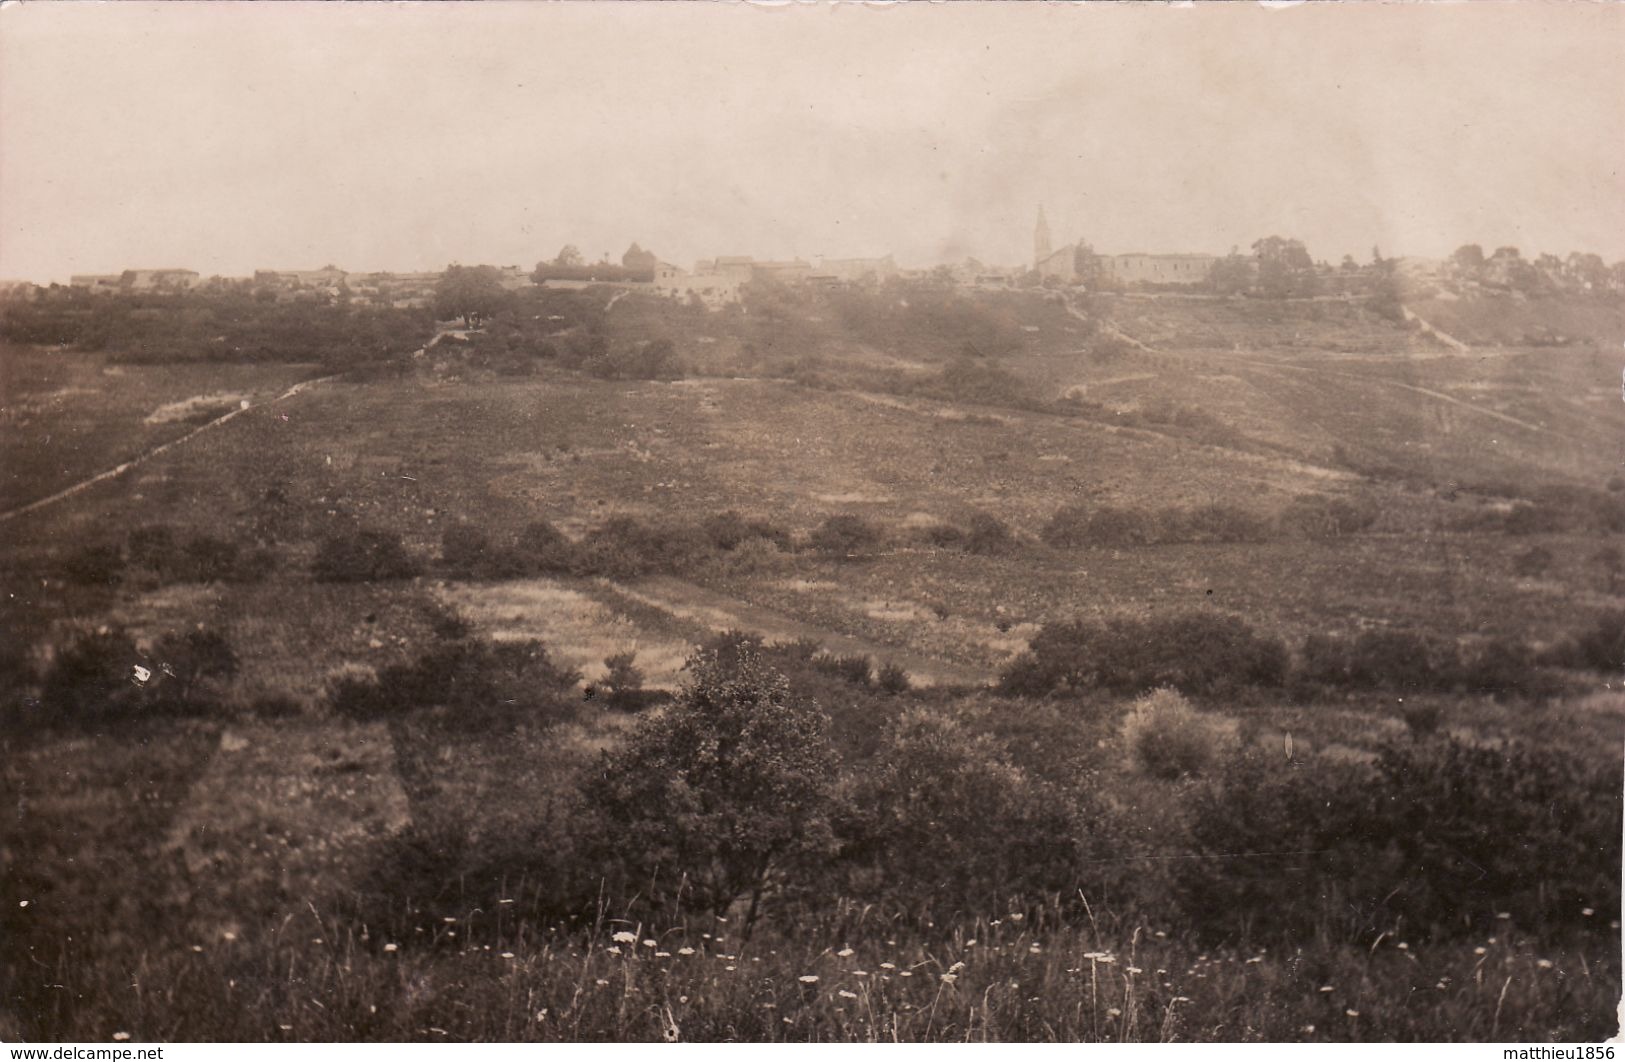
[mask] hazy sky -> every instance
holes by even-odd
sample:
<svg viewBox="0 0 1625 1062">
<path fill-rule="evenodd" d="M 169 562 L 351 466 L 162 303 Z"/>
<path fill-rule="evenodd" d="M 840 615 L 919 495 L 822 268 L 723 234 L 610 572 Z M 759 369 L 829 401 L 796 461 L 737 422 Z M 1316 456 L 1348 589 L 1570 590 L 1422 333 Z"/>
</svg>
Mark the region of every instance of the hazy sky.
<svg viewBox="0 0 1625 1062">
<path fill-rule="evenodd" d="M 1317 257 L 1447 253 L 1461 242 L 1625 257 L 1625 5 L 1529 2 L 1507 4 L 1214 6 L 590 4 L 10 4 L 0 11 L 0 277 L 43 280 L 148 265 L 239 275 L 257 268 L 437 269 L 452 261 L 531 265 L 568 243 L 617 257 L 633 239 L 680 265 L 718 252 L 768 257 L 894 253 L 905 266 L 974 256 L 1004 264 L 1029 260 L 1035 209 L 1045 203 L 1057 244 L 1083 236 L 1103 251 L 1224 251 L 1270 233 L 1301 237 Z"/>
</svg>

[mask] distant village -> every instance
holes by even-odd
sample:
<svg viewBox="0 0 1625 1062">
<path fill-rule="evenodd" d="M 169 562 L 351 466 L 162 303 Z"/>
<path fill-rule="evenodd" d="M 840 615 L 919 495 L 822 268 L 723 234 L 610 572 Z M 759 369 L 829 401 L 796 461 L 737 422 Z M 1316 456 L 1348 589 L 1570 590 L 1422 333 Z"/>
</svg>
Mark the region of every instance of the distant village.
<svg viewBox="0 0 1625 1062">
<path fill-rule="evenodd" d="M 1461 247 L 1449 259 L 1384 258 L 1375 247 L 1367 263 L 1345 256 L 1339 265 L 1313 259 L 1300 241 L 1270 236 L 1255 242 L 1247 254 L 1234 247 L 1228 256 L 1198 253 L 1098 253 L 1083 239 L 1054 247 L 1045 211 L 1040 206 L 1034 231 L 1031 264 L 1013 267 L 989 266 L 974 258 L 926 269 L 900 269 L 892 256 L 767 260 L 742 255 L 702 259 L 686 270 L 633 243 L 615 264 L 608 256 L 591 263 L 572 245 L 528 271 L 517 265 L 491 267 L 504 288 L 511 291 L 534 287 L 561 289 L 610 286 L 720 307 L 740 302 L 743 286 L 753 283 L 826 286 L 882 283 L 895 278 L 927 280 L 975 288 L 1064 288 L 1086 290 L 1337 297 L 1368 296 L 1396 278 L 1411 287 L 1479 287 L 1533 295 L 1545 291 L 1625 291 L 1625 262 L 1608 266 L 1597 255 L 1574 253 L 1564 258 L 1548 254 L 1525 260 L 1517 248 L 1503 247 L 1486 254 L 1474 244 Z M 381 307 L 428 306 L 445 272 L 350 272 L 330 265 L 310 270 L 260 269 L 249 277 L 207 277 L 185 268 L 145 268 L 70 277 L 69 289 L 103 295 L 182 293 L 195 290 L 240 291 L 279 301 L 338 299 Z M 26 281 L 0 282 L 0 293 L 27 298 L 46 290 Z"/>
</svg>

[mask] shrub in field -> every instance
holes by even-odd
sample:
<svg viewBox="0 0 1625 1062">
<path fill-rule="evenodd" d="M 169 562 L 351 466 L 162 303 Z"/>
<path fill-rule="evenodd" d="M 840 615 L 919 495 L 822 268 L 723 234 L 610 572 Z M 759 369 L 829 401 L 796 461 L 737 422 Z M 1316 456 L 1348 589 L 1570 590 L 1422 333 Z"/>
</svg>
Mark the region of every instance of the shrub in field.
<svg viewBox="0 0 1625 1062">
<path fill-rule="evenodd" d="M 412 578 L 418 574 L 417 566 L 403 545 L 398 534 L 362 530 L 328 537 L 319 545 L 312 567 L 315 580 L 323 582 L 365 582 Z"/>
<path fill-rule="evenodd" d="M 483 530 L 464 524 L 456 524 L 447 528 L 442 535 L 441 563 L 452 577 L 466 579 L 498 579 L 513 578 L 523 574 L 529 569 L 529 555 L 519 550 L 493 545 Z"/>
<path fill-rule="evenodd" d="M 1051 518 L 1041 533 L 1041 538 L 1048 544 L 1057 548 L 1078 548 L 1089 544 L 1087 532 L 1089 517 L 1089 509 L 1082 505 L 1070 505 L 1058 510 Z"/>
<path fill-rule="evenodd" d="M 1284 645 L 1276 638 L 1257 634 L 1241 619 L 1201 611 L 1143 620 L 1121 617 L 1106 623 L 1090 620 L 1046 624 L 1032 641 L 1028 651 L 1010 663 L 1000 677 L 1001 689 L 1010 694 L 1034 696 L 1057 692 L 1098 689 L 1135 695 L 1164 685 L 1191 695 L 1214 695 L 1249 687 L 1269 688 L 1279 686 L 1285 678 L 1288 658 Z"/>
<path fill-rule="evenodd" d="M 853 556 L 872 550 L 880 544 L 883 538 L 881 530 L 873 523 L 859 516 L 848 514 L 838 514 L 827 517 L 811 534 L 809 544 L 814 548 L 841 557 Z"/>
<path fill-rule="evenodd" d="M 1247 757 L 1196 793 L 1191 810 L 1192 859 L 1181 861 L 1174 876 L 1187 916 L 1206 936 L 1303 940 L 1313 935 L 1369 940 L 1382 932 L 1397 932 L 1409 939 L 1459 936 L 1493 927 L 1503 913 L 1525 928 L 1545 933 L 1586 926 L 1583 909 L 1616 910 L 1619 897 L 1620 829 L 1620 770 L 1591 771 L 1562 756 L 1519 746 L 1484 748 L 1434 740 L 1387 748 L 1372 767 L 1323 762 L 1301 766 Z"/>
<path fill-rule="evenodd" d="M 1504 637 L 1492 637 L 1467 646 L 1460 652 L 1459 679 L 1468 691 L 1484 695 L 1519 697 L 1550 693 L 1550 684 L 1539 669 L 1532 651 L 1523 641 Z"/>
<path fill-rule="evenodd" d="M 131 530 L 126 540 L 126 551 L 131 565 L 149 570 L 163 577 L 171 576 L 179 559 L 180 547 L 173 528 L 165 525 L 150 525 Z"/>
<path fill-rule="evenodd" d="M 782 550 L 790 547 L 790 535 L 786 530 L 765 520 L 748 519 L 733 509 L 708 518 L 702 525 L 702 530 L 714 548 L 723 551 L 732 551 L 753 539 L 766 540 Z"/>
<path fill-rule="evenodd" d="M 121 628 L 105 628 L 100 630 L 81 633 L 58 651 L 42 676 L 41 700 L 48 722 L 75 722 L 117 718 L 128 714 L 145 704 L 144 692 L 135 679 L 134 667 L 141 666 L 151 676 L 152 666 L 137 649 L 133 639 Z"/>
<path fill-rule="evenodd" d="M 1454 686 L 1460 675 L 1460 665 L 1454 645 L 1438 639 L 1403 630 L 1378 630 L 1362 632 L 1348 647 L 1348 683 L 1356 687 L 1419 691 L 1447 691 Z"/>
<path fill-rule="evenodd" d="M 1600 613 L 1592 623 L 1569 637 L 1557 648 L 1553 655 L 1557 662 L 1577 668 L 1617 674 L 1625 671 L 1625 609 L 1611 609 Z"/>
<path fill-rule="evenodd" d="M 1602 575 L 1602 584 L 1605 592 L 1612 594 L 1618 591 L 1621 576 L 1625 571 L 1625 554 L 1618 546 L 1610 544 L 1599 549 L 1592 557 L 1592 562 Z"/>
<path fill-rule="evenodd" d="M 227 683 L 237 675 L 240 661 L 229 641 L 217 629 L 195 628 L 182 634 L 168 633 L 154 645 L 153 656 L 161 672 L 169 681 L 176 699 L 183 703 L 192 703 L 207 685 Z"/>
<path fill-rule="evenodd" d="M 825 735 L 827 720 L 821 710 L 793 699 L 786 678 L 766 665 L 754 649 L 743 644 L 726 659 L 719 652 L 697 656 L 689 662 L 689 680 L 676 702 L 661 714 L 643 717 L 622 747 L 605 753 L 600 767 L 582 788 L 585 802 L 601 818 L 606 848 L 603 858 L 619 866 L 627 898 L 635 889 L 661 907 L 672 907 L 681 901 L 721 914 L 738 898 L 750 896 L 747 928 L 783 870 L 802 856 L 830 847 L 829 810 L 835 763 Z"/>
<path fill-rule="evenodd" d="M 476 639 L 440 642 L 412 663 L 387 666 L 373 678 L 362 675 L 342 675 L 329 688 L 328 701 L 335 714 L 360 721 L 391 720 L 410 716 L 440 732 L 477 734 L 502 733 L 521 725 L 539 728 L 571 720 L 576 712 L 575 684 L 581 680 L 578 672 L 555 665 L 539 641 L 485 642 Z"/>
<path fill-rule="evenodd" d="M 1238 745 L 1234 726 L 1226 720 L 1212 718 L 1197 712 L 1185 697 L 1171 689 L 1158 689 L 1136 700 L 1122 723 L 1122 739 L 1136 766 L 1150 776 L 1168 780 L 1201 775 L 1216 763 L 1229 756 Z"/>
<path fill-rule="evenodd" d="M 1064 795 L 1016 767 L 993 738 L 973 733 L 942 713 L 914 708 L 888 726 L 872 761 L 853 774 L 840 817 L 842 892 L 882 902 L 892 910 L 945 920 L 958 913 L 1006 910 L 1022 896 L 1040 896 L 1077 887 L 1073 813 Z"/>
<path fill-rule="evenodd" d="M 1438 704 L 1427 702 L 1412 702 L 1404 705 L 1400 713 L 1412 737 L 1420 739 L 1427 738 L 1437 733 L 1443 720 L 1443 710 Z"/>
<path fill-rule="evenodd" d="M 866 687 L 870 684 L 872 671 L 872 661 L 869 656 L 862 654 L 843 655 L 824 652 L 819 652 L 811 658 L 810 663 L 818 670 L 856 686 Z"/>
<path fill-rule="evenodd" d="M 125 560 L 122 550 L 115 544 L 94 544 L 76 548 L 67 553 L 62 559 L 59 566 L 61 577 L 74 584 L 89 586 L 114 586 L 122 581 L 125 565 Z"/>
<path fill-rule="evenodd" d="M 904 668 L 894 662 L 886 662 L 877 672 L 875 686 L 881 692 L 890 696 L 897 696 L 909 692 L 911 685 L 910 676 Z"/>
<path fill-rule="evenodd" d="M 963 545 L 966 551 L 974 554 L 991 555 L 1001 554 L 1009 551 L 1015 543 L 1008 527 L 996 517 L 985 513 L 976 513 L 972 517 L 966 530 Z"/>
<path fill-rule="evenodd" d="M 521 532 L 516 542 L 515 551 L 527 571 L 539 574 L 561 573 L 570 571 L 575 562 L 575 553 L 573 544 L 551 524 L 545 521 L 536 521 L 527 525 Z"/>
<path fill-rule="evenodd" d="M 1121 547 L 1149 544 L 1161 540 L 1160 528 L 1161 520 L 1157 514 L 1127 507 L 1101 506 L 1090 513 L 1084 539 L 1088 545 Z"/>
<path fill-rule="evenodd" d="M 670 524 L 647 524 L 630 516 L 616 516 L 586 535 L 575 552 L 575 569 L 581 573 L 617 578 L 631 578 L 646 574 L 684 571 L 708 553 L 708 542 L 696 529 Z"/>
<path fill-rule="evenodd" d="M 1179 513 L 1177 533 L 1167 535 L 1167 540 L 1203 542 L 1261 542 L 1271 537 L 1272 523 L 1264 514 L 1238 506 L 1215 503 L 1196 507 Z"/>
<path fill-rule="evenodd" d="M 1522 552 L 1513 558 L 1512 569 L 1515 575 L 1525 578 L 1537 578 L 1546 574 L 1556 559 L 1549 549 L 1538 545 Z"/>
</svg>

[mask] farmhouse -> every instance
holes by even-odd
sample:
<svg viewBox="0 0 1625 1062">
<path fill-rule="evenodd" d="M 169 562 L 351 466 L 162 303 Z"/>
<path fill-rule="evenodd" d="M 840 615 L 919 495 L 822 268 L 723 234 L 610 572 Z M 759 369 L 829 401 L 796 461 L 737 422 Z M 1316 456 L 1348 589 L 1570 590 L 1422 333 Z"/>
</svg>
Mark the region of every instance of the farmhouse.
<svg viewBox="0 0 1625 1062">
<path fill-rule="evenodd" d="M 715 271 L 690 273 L 677 266 L 661 262 L 654 269 L 654 288 L 657 293 L 671 297 L 682 298 L 697 296 L 708 306 L 713 308 L 738 301 L 741 282 L 737 273 L 724 273 Z"/>
</svg>

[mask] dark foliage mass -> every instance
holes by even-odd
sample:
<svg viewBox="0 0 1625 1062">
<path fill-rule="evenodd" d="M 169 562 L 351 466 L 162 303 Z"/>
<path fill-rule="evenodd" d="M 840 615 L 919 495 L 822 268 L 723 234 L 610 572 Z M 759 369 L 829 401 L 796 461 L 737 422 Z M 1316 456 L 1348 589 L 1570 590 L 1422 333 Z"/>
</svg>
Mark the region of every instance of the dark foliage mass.
<svg viewBox="0 0 1625 1062">
<path fill-rule="evenodd" d="M 1347 937 L 1369 939 L 1384 931 L 1415 939 L 1483 932 L 1505 917 L 1543 931 L 1582 926 L 1586 910 L 1616 910 L 1619 902 L 1620 772 L 1582 769 L 1563 757 L 1528 748 L 1480 748 L 1449 741 L 1431 741 L 1386 749 L 1373 766 L 1294 765 L 1248 757 L 1199 792 L 1190 829 L 1194 859 L 1182 861 L 1177 878 L 1182 903 L 1193 923 L 1219 939 L 1296 940 L 1329 925 Z"/>
</svg>

